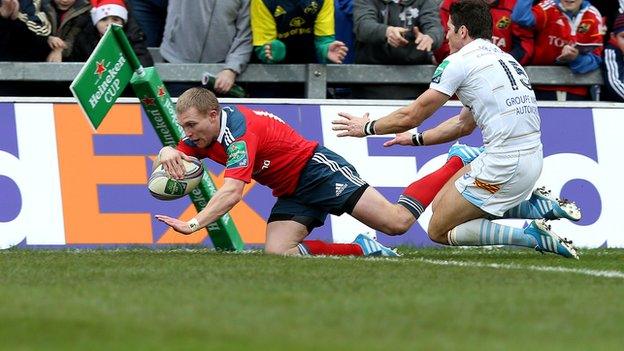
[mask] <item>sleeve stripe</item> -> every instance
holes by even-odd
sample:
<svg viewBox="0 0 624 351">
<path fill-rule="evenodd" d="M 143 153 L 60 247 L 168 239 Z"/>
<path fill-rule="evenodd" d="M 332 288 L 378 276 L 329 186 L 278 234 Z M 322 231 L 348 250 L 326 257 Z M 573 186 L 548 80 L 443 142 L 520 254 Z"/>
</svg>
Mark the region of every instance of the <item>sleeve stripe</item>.
<svg viewBox="0 0 624 351">
<path fill-rule="evenodd" d="M 605 51 L 605 62 L 607 70 L 607 77 L 612 88 L 620 97 L 624 99 L 624 83 L 619 80 L 619 72 L 617 63 L 616 59 L 616 55 L 614 50 L 609 49 Z"/>
</svg>

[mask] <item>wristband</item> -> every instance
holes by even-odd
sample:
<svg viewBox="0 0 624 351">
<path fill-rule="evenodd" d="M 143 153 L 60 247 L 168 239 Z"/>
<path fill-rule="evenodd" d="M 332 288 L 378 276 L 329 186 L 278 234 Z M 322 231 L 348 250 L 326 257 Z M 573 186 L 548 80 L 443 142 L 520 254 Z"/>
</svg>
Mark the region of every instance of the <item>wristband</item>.
<svg viewBox="0 0 624 351">
<path fill-rule="evenodd" d="M 375 126 L 376 120 L 372 120 L 374 121 L 367 122 L 364 126 L 364 134 L 367 135 L 374 135 L 375 133 L 374 124 Z"/>
<path fill-rule="evenodd" d="M 423 133 L 421 132 L 417 132 L 419 133 L 413 134 L 411 139 L 414 146 L 420 146 L 424 145 Z"/>
<path fill-rule="evenodd" d="M 190 219 L 187 223 L 192 231 L 195 231 L 201 228 L 200 227 L 198 220 L 195 218 Z"/>
</svg>

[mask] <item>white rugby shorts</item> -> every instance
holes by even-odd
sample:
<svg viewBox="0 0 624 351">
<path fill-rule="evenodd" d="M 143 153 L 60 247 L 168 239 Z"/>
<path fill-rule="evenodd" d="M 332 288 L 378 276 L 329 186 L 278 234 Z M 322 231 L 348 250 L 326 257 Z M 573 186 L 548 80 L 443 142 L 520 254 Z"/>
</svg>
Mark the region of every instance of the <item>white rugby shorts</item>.
<svg viewBox="0 0 624 351">
<path fill-rule="evenodd" d="M 503 215 L 507 210 L 516 206 L 526 199 L 531 193 L 542 171 L 543 157 L 542 145 L 534 148 L 525 150 L 501 153 L 492 153 L 484 152 L 471 162 L 471 171 L 455 181 L 455 187 L 465 199 L 486 212 L 499 217 Z"/>
</svg>

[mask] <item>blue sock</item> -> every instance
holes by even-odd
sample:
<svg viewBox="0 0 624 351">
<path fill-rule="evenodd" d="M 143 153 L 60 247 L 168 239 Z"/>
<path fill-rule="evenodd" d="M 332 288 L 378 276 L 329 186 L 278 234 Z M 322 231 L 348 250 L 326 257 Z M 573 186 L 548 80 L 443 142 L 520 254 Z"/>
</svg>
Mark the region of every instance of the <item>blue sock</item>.
<svg viewBox="0 0 624 351">
<path fill-rule="evenodd" d="M 543 218 L 553 210 L 553 201 L 548 199 L 541 198 L 536 196 L 532 196 L 529 200 L 525 200 L 515 207 L 510 209 L 505 212 L 501 218 L 508 218 L 531 219 L 539 219 Z"/>
<path fill-rule="evenodd" d="M 498 224 L 486 219 L 477 219 L 461 224 L 448 233 L 448 240 L 450 245 L 467 246 L 502 245 L 509 245 L 529 247 L 535 247 L 537 243 L 532 236 L 524 233 L 524 229 Z"/>
</svg>

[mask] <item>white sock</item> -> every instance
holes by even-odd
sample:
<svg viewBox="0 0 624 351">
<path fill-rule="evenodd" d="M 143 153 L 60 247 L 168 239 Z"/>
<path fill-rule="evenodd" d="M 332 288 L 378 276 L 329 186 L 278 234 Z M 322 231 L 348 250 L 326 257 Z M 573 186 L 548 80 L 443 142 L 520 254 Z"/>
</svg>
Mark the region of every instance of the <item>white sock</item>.
<svg viewBox="0 0 624 351">
<path fill-rule="evenodd" d="M 524 229 L 507 226 L 495 223 L 487 219 L 475 219 L 459 225 L 449 232 L 447 237 L 449 245 L 466 246 L 503 245 L 511 245 L 529 247 L 533 247 L 537 244 L 532 236 L 524 233 Z"/>
</svg>

